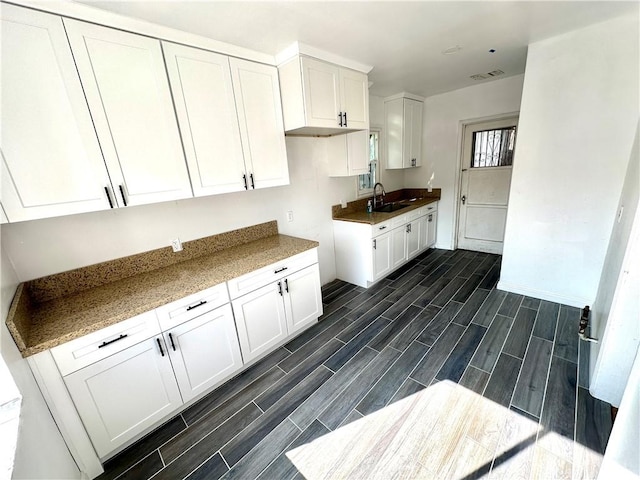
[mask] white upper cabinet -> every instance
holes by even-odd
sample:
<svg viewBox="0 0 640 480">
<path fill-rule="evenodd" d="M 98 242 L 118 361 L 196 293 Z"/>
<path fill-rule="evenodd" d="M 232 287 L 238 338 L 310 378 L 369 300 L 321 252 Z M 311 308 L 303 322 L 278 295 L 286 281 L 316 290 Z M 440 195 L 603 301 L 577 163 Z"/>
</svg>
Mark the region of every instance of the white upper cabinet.
<svg viewBox="0 0 640 480">
<path fill-rule="evenodd" d="M 369 173 L 369 131 L 365 130 L 341 135 L 337 135 L 326 138 L 327 151 L 327 155 L 329 166 L 329 176 L 335 177 L 340 176 L 352 176 Z"/>
<path fill-rule="evenodd" d="M 387 160 L 387 169 L 396 169 L 416 167 L 421 166 L 422 133 L 423 117 L 423 102 L 415 99 L 403 97 L 397 97 L 385 101 L 385 116 Z"/>
<path fill-rule="evenodd" d="M 170 83 L 190 174 L 194 195 L 199 196 L 224 193 L 244 190 L 246 172 L 228 57 L 211 52 L 166 42 L 162 42 Z"/>
<path fill-rule="evenodd" d="M 329 135 L 369 129 L 368 80 L 367 74 L 304 56 L 297 56 L 278 67 L 282 84 L 283 106 L 286 131 L 294 134 Z"/>
<path fill-rule="evenodd" d="M 289 177 L 278 75 L 278 70 L 274 67 L 234 58 L 229 58 L 231 72 L 247 176 L 247 189 L 254 189 L 271 187 L 289 184 Z"/>
<path fill-rule="evenodd" d="M 8 221 L 15 222 L 111 208 L 105 188 L 110 189 L 111 185 L 93 127 L 89 112 L 60 17 L 2 3 L 1 24 L 1 131 L 2 169 L 1 200 Z"/>
<path fill-rule="evenodd" d="M 192 197 L 191 187 L 174 112 L 160 44 L 159 40 L 74 20 L 64 19 L 68 37 L 105 159 L 119 201 L 124 205 L 137 205 Z"/>
</svg>

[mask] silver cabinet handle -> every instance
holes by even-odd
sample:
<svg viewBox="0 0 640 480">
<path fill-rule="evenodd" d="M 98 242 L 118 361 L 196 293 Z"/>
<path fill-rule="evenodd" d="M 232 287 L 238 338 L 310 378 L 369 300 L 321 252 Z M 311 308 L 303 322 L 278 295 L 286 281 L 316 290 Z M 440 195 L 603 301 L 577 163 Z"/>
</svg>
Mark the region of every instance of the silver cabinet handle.
<svg viewBox="0 0 640 480">
<path fill-rule="evenodd" d="M 466 201 L 466 195 L 463 195 L 461 198 L 462 204 L 464 205 Z"/>
</svg>

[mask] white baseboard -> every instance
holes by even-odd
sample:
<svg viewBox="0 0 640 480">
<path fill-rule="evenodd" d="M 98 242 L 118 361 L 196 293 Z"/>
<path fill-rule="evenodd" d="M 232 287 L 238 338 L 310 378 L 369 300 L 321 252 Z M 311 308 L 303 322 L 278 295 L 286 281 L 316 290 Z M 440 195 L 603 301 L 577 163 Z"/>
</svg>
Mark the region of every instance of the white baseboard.
<svg viewBox="0 0 640 480">
<path fill-rule="evenodd" d="M 524 295 L 535 298 L 549 301 L 579 308 L 583 308 L 586 305 L 593 306 L 593 299 L 589 299 L 581 297 L 571 297 L 548 291 L 534 289 L 521 285 L 506 283 L 508 282 L 499 281 L 497 285 L 497 289 L 513 293 Z"/>
</svg>

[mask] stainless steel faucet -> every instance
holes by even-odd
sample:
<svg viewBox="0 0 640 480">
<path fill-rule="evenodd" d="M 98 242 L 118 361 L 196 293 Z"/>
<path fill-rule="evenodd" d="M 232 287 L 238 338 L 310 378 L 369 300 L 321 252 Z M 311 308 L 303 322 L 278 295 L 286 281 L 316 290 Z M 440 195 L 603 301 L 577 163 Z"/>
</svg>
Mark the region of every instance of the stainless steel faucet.
<svg viewBox="0 0 640 480">
<path fill-rule="evenodd" d="M 381 194 L 381 198 L 382 197 L 380 206 L 384 205 L 384 197 L 386 194 L 383 184 L 379 182 L 374 185 L 373 192 L 373 209 L 377 208 L 377 198 L 376 191 L 378 186 L 380 186 L 382 190 Z"/>
</svg>

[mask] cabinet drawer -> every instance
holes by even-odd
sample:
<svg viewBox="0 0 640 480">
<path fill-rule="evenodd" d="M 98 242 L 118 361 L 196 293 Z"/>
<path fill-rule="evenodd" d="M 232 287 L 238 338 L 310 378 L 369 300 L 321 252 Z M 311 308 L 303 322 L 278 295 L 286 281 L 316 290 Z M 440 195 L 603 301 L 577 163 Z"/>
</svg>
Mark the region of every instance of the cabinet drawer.
<svg viewBox="0 0 640 480">
<path fill-rule="evenodd" d="M 408 221 L 408 214 L 404 214 L 398 216 L 391 219 L 391 227 L 395 227 L 406 224 Z"/>
<path fill-rule="evenodd" d="M 159 333 L 160 329 L 155 311 L 150 311 L 123 321 L 51 349 L 52 354 L 60 371 L 62 376 L 67 375 L 136 344 Z"/>
<path fill-rule="evenodd" d="M 407 219 L 408 223 L 426 214 L 426 211 L 423 211 L 424 206 L 420 208 L 411 211 L 406 214 Z"/>
<path fill-rule="evenodd" d="M 390 231 L 391 229 L 391 220 L 387 220 L 387 221 L 379 223 L 372 225 L 372 238 L 374 238 L 378 236 L 386 233 Z"/>
<path fill-rule="evenodd" d="M 227 283 L 231 299 L 235 299 L 243 295 L 275 281 L 301 269 L 318 262 L 317 252 L 317 248 L 314 248 L 249 273 L 231 280 Z"/>
<path fill-rule="evenodd" d="M 160 307 L 156 309 L 157 314 L 160 325 L 162 331 L 172 328 L 184 322 L 197 317 L 229 302 L 229 297 L 226 285 L 223 283 L 188 296 Z"/>
</svg>

